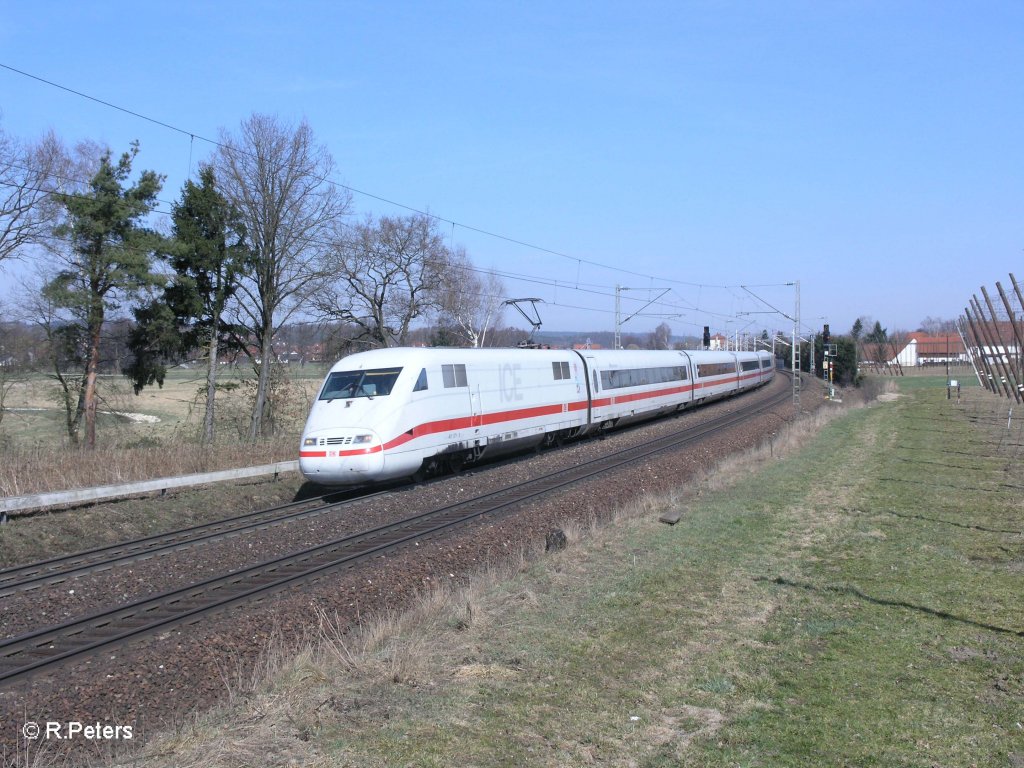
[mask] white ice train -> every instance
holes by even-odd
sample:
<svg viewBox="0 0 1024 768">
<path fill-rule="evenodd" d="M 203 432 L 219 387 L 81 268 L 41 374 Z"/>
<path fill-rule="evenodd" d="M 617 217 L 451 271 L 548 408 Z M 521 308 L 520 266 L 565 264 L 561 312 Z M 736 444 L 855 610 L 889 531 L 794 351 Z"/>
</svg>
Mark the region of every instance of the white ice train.
<svg viewBox="0 0 1024 768">
<path fill-rule="evenodd" d="M 773 357 L 767 352 L 550 350 L 423 348 L 388 348 L 359 353 L 343 358 L 332 367 L 311 410 L 301 440 L 299 468 L 307 480 L 326 486 L 350 485 L 417 475 L 423 476 L 505 452 L 586 435 L 607 428 L 693 406 L 767 383 L 774 376 Z"/>
</svg>

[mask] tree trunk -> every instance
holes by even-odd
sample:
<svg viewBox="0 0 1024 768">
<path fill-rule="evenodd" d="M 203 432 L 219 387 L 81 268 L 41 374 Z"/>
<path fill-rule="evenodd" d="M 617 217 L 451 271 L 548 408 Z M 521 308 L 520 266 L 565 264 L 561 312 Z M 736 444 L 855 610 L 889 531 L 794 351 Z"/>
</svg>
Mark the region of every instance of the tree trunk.
<svg viewBox="0 0 1024 768">
<path fill-rule="evenodd" d="M 264 419 L 269 387 L 273 352 L 272 333 L 266 332 L 263 336 L 261 347 L 261 356 L 256 393 L 252 412 L 249 440 L 254 443 L 264 435 L 265 426 Z"/>
<path fill-rule="evenodd" d="M 92 450 L 96 447 L 97 384 L 101 335 L 101 324 L 97 323 L 90 329 L 90 345 L 84 382 L 82 402 L 84 406 L 85 425 L 86 429 L 85 442 L 86 447 Z"/>
<path fill-rule="evenodd" d="M 72 439 L 73 444 L 77 446 L 81 444 L 81 428 L 83 419 L 85 412 L 85 382 L 86 376 L 83 371 L 78 387 L 78 394 L 73 413 L 69 410 L 69 435 Z M 66 399 L 70 402 L 71 396 L 70 388 L 67 393 Z"/>
<path fill-rule="evenodd" d="M 218 359 L 219 339 L 215 326 L 211 331 L 208 352 L 207 393 L 204 421 L 203 440 L 204 445 L 212 444 L 214 437 L 214 423 L 216 382 Z"/>
<path fill-rule="evenodd" d="M 56 356 L 53 361 L 54 371 L 53 377 L 58 381 L 61 388 L 62 403 L 65 411 L 65 424 L 70 443 L 76 447 L 79 443 L 79 430 L 81 415 L 81 387 L 79 388 L 80 394 L 78 403 L 73 402 L 71 386 L 66 375 L 62 372 Z"/>
</svg>

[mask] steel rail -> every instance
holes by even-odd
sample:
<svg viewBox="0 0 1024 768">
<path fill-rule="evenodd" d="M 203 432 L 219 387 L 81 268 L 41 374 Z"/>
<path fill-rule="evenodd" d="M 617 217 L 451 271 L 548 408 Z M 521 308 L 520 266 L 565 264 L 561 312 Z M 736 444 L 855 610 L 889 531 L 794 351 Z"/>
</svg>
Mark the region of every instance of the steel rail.
<svg viewBox="0 0 1024 768">
<path fill-rule="evenodd" d="M 390 483 L 377 492 L 366 493 L 365 489 L 337 490 L 319 497 L 296 501 L 231 517 L 82 551 L 71 553 L 0 570 L 0 597 L 61 582 L 71 578 L 108 569 L 116 565 L 137 561 L 252 531 L 325 513 L 350 502 L 374 497 L 392 490 L 399 483 Z M 286 512 L 291 509 L 312 504 L 323 501 L 322 507 L 291 513 Z M 327 503 L 326 498 L 345 496 L 337 501 Z"/>
<path fill-rule="evenodd" d="M 284 523 L 321 515 L 347 505 L 387 493 L 387 489 L 368 494 L 363 491 L 351 491 L 347 497 L 333 501 L 327 501 L 328 497 L 346 494 L 338 491 L 318 497 L 296 501 L 235 516 L 137 539 L 73 553 L 0 570 L 0 597 L 60 582 L 85 574 L 105 570 L 117 565 L 136 561 Z M 298 507 L 309 507 L 319 502 L 320 506 L 290 511 Z"/>
</svg>

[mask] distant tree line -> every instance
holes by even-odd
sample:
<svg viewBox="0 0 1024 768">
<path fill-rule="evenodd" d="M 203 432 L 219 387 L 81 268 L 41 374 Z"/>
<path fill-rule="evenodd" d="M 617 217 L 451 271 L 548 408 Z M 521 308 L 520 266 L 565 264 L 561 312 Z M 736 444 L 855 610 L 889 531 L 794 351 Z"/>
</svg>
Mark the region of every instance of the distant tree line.
<svg viewBox="0 0 1024 768">
<path fill-rule="evenodd" d="M 899 363 L 893 363 L 913 334 L 907 331 L 890 331 L 868 316 L 861 316 L 856 319 L 848 333 L 839 335 L 831 334 L 828 343 L 834 345 L 833 372 L 833 382 L 841 386 L 857 385 L 866 366 L 875 370 L 895 368 L 899 370 Z M 813 371 L 816 376 L 822 377 L 826 376 L 824 329 L 810 340 L 801 343 L 801 369 L 806 372 Z M 956 334 L 955 321 L 926 316 L 916 331 L 929 335 Z M 782 355 L 783 363 L 788 366 L 788 352 L 789 340 L 783 336 L 781 344 L 787 347 L 786 353 Z"/>
<path fill-rule="evenodd" d="M 350 193 L 332 181 L 334 160 L 305 121 L 292 126 L 270 116 L 254 114 L 232 132 L 223 130 L 215 152 L 184 185 L 172 207 L 169 228 L 152 225 L 165 177 L 153 170 L 132 171 L 140 148 L 135 143 L 117 157 L 109 148 L 87 142 L 68 149 L 52 133 L 33 143 L 22 142 L 0 130 L 0 271 L 12 259 L 28 260 L 34 269 L 15 308 L 2 308 L 7 319 L 15 309 L 33 328 L 5 323 L 18 331 L 0 347 L 0 398 L 8 391 L 12 361 L 49 374 L 60 391 L 69 442 L 94 448 L 100 372 L 125 373 L 137 389 L 162 384 L 169 366 L 197 358 L 207 365 L 203 440 L 213 441 L 218 371 L 226 356 L 251 366 L 256 380 L 248 433 L 253 442 L 274 432 L 273 375 L 281 360 L 275 346 L 285 329 L 316 323 L 329 330 L 337 351 L 436 341 L 469 347 L 499 342 L 504 288 L 496 274 L 477 271 L 465 251 L 447 242 L 434 218 L 423 214 L 354 218 Z"/>
</svg>

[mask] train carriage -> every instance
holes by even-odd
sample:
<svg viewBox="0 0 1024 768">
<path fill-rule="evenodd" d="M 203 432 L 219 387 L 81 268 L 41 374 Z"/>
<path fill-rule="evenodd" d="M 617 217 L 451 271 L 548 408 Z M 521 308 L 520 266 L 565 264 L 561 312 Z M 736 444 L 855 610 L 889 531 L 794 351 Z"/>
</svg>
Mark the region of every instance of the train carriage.
<svg viewBox="0 0 1024 768">
<path fill-rule="evenodd" d="M 762 385 L 768 383 L 774 377 L 775 369 L 775 363 L 774 356 L 771 352 L 765 351 L 760 351 L 756 353 L 760 364 L 760 369 L 757 381 L 758 385 Z"/>
<path fill-rule="evenodd" d="M 638 351 L 599 351 L 584 353 L 591 373 L 592 423 L 598 427 L 611 427 L 641 418 L 647 418 L 684 407 L 693 401 L 693 378 L 690 354 L 680 351 Z"/>
<path fill-rule="evenodd" d="M 737 353 L 724 351 L 709 351 L 701 353 L 694 361 L 695 371 L 695 398 L 702 402 L 733 394 L 740 388 L 740 363 L 737 357 Z"/>
<path fill-rule="evenodd" d="M 468 462 L 506 450 L 528 447 L 554 431 L 578 432 L 586 426 L 587 402 L 582 361 L 570 352 L 537 350 L 411 349 L 394 348 L 360 353 L 342 359 L 331 369 L 308 418 L 300 452 L 300 469 L 308 479 L 326 484 L 346 484 L 408 476 L 431 464 Z"/>
<path fill-rule="evenodd" d="M 349 485 L 430 473 L 513 450 L 574 437 L 722 397 L 767 381 L 762 360 L 765 353 L 651 351 L 394 348 L 358 353 L 342 359 L 332 367 L 310 412 L 300 445 L 300 469 L 308 480 L 325 485 Z"/>
</svg>

